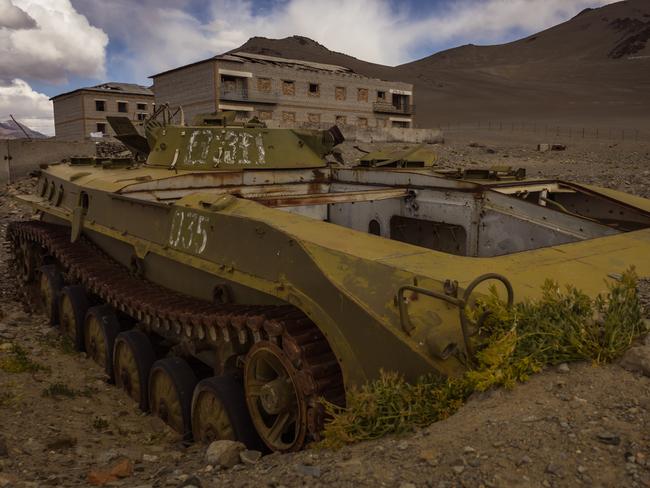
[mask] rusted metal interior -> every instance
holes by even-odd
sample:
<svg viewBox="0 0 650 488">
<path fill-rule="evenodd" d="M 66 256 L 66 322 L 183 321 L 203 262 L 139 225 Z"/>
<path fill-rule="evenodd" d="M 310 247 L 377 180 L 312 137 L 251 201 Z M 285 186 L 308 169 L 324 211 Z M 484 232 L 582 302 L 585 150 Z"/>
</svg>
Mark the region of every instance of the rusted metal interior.
<svg viewBox="0 0 650 488">
<path fill-rule="evenodd" d="M 316 170 L 285 170 L 226 173 L 197 173 L 187 176 L 134 184 L 123 189 L 121 193 L 126 196 L 171 204 L 189 194 L 198 191 L 214 194 L 230 194 L 256 201 L 264 205 L 395 240 L 457 255 L 486 257 L 508 254 L 650 227 L 650 216 L 645 212 L 577 185 L 556 181 L 511 181 L 475 184 L 471 181 L 449 179 L 434 173 L 414 170 L 370 171 L 363 169 L 320 169 Z"/>
</svg>

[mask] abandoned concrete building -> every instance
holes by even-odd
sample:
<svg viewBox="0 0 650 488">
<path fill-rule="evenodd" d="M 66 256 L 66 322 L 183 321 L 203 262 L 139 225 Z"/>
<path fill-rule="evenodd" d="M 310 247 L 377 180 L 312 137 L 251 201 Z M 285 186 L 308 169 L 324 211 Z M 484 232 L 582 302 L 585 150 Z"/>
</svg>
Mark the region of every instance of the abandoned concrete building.
<svg viewBox="0 0 650 488">
<path fill-rule="evenodd" d="M 327 127 L 333 125 L 375 128 L 394 127 L 413 127 L 413 85 L 406 83 L 385 81 L 362 76 L 345 67 L 240 52 L 218 56 L 160 73 L 152 76 L 156 104 L 168 103 L 172 109 L 182 106 L 186 121 L 190 123 L 195 115 L 220 110 L 235 110 L 239 120 L 247 120 L 254 116 L 276 127 Z"/>
<path fill-rule="evenodd" d="M 56 138 L 64 140 L 82 140 L 89 137 L 91 133 L 102 133 L 108 136 L 114 135 L 106 119 L 107 115 L 125 116 L 134 121 L 143 120 L 154 111 L 154 97 L 152 91 L 146 87 L 135 84 L 110 82 L 95 86 L 81 88 L 52 97 L 54 112 Z"/>
</svg>

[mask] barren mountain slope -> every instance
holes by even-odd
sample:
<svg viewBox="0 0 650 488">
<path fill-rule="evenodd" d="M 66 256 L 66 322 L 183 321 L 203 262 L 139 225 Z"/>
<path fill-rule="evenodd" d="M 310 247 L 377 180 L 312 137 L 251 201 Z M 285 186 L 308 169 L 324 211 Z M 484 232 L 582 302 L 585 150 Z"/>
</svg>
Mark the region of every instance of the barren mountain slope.
<svg viewBox="0 0 650 488">
<path fill-rule="evenodd" d="M 475 123 L 491 120 L 532 120 L 569 125 L 642 127 L 650 107 L 650 0 L 628 0 L 603 7 L 584 11 L 569 21 L 515 42 L 494 46 L 463 46 L 438 53 L 394 68 L 366 62 L 344 54 L 330 51 L 325 47 L 307 38 L 296 36 L 280 39 L 253 38 L 236 50 L 298 59 L 305 59 L 346 66 L 361 74 L 386 79 L 407 81 L 414 84 L 417 121 L 421 127 L 447 123 Z"/>
</svg>

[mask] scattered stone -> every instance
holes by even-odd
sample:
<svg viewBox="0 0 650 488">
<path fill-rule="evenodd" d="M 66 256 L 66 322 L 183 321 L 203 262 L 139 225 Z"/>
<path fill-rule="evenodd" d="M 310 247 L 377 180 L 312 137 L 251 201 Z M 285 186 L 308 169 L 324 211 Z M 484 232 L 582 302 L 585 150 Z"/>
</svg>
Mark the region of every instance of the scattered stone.
<svg viewBox="0 0 650 488">
<path fill-rule="evenodd" d="M 438 463 L 438 451 L 434 449 L 424 449 L 419 452 L 419 458 L 427 463 L 432 466 L 436 466 Z"/>
<path fill-rule="evenodd" d="M 142 456 L 142 460 L 145 462 L 157 462 L 159 458 L 157 455 L 143 454 Z"/>
<path fill-rule="evenodd" d="M 583 474 L 587 473 L 588 469 L 585 467 L 581 465 L 580 464 L 577 468 L 578 473 L 582 475 Z"/>
<path fill-rule="evenodd" d="M 202 483 L 200 479 L 196 476 L 190 476 L 185 479 L 179 484 L 178 483 L 177 488 L 202 488 Z"/>
<path fill-rule="evenodd" d="M 302 464 L 298 464 L 294 467 L 298 473 L 304 476 L 308 476 L 316 478 L 320 478 L 321 474 L 321 469 L 317 466 L 311 466 Z"/>
<path fill-rule="evenodd" d="M 619 445 L 621 440 L 620 441 L 620 437 L 610 432 L 605 431 L 598 434 L 597 435 L 597 439 L 602 443 L 610 445 Z"/>
<path fill-rule="evenodd" d="M 646 376 L 650 377 L 650 345 L 631 347 L 623 356 L 619 362 L 620 366 L 629 371 L 640 373 Z"/>
<path fill-rule="evenodd" d="M 75 437 L 65 436 L 59 436 L 46 443 L 47 450 L 52 450 L 54 451 L 72 448 L 77 444 L 77 440 Z"/>
<path fill-rule="evenodd" d="M 558 365 L 557 368 L 558 373 L 565 374 L 569 373 L 570 372 L 570 368 L 568 364 L 566 363 L 562 363 Z"/>
<path fill-rule="evenodd" d="M 5 440 L 3 436 L 1 434 L 0 437 L 0 458 L 7 457 L 8 457 L 9 453 L 7 445 Z"/>
<path fill-rule="evenodd" d="M 8 475 L 7 475 L 0 473 L 0 488 L 8 488 L 12 486 L 14 482 L 14 478 Z"/>
<path fill-rule="evenodd" d="M 562 467 L 558 465 L 553 463 L 549 463 L 546 467 L 545 472 L 561 478 L 563 477 L 563 472 Z"/>
<path fill-rule="evenodd" d="M 401 451 L 403 451 L 409 448 L 409 443 L 406 441 L 402 441 L 397 445 L 397 449 Z"/>
<path fill-rule="evenodd" d="M 246 449 L 245 445 L 243 443 L 229 440 L 219 440 L 211 443 L 206 451 L 205 460 L 208 464 L 215 465 L 219 465 L 225 468 L 231 468 L 240 462 L 240 453 Z"/>
<path fill-rule="evenodd" d="M 248 449 L 239 453 L 240 458 L 241 462 L 248 465 L 252 465 L 257 463 L 261 459 L 262 455 L 261 451 L 253 450 L 248 450 Z"/>
<path fill-rule="evenodd" d="M 537 147 L 537 151 L 542 152 L 546 152 L 550 150 L 550 144 L 538 144 Z"/>
<path fill-rule="evenodd" d="M 515 464 L 519 467 L 520 466 L 527 465 L 532 463 L 532 459 L 527 455 L 524 455 L 523 457 L 519 459 L 519 461 Z"/>
<path fill-rule="evenodd" d="M 565 151 L 567 148 L 568 147 L 564 144 L 552 144 L 551 146 L 551 150 L 554 151 Z"/>
<path fill-rule="evenodd" d="M 87 477 L 87 482 L 95 486 L 102 486 L 115 481 L 121 478 L 125 478 L 131 476 L 134 470 L 132 462 L 127 458 L 123 458 L 114 465 L 114 466 L 107 470 L 91 470 Z"/>
</svg>

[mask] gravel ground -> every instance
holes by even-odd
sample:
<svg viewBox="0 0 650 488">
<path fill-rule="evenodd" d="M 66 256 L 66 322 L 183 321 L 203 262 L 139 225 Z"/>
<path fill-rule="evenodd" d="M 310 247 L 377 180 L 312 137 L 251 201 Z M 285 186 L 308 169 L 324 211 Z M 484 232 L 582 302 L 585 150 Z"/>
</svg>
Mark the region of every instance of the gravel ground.
<svg viewBox="0 0 650 488">
<path fill-rule="evenodd" d="M 104 375 L 85 355 L 70 351 L 37 311 L 19 302 L 6 262 L 5 250 L 0 250 L 0 359 L 14 343 L 24 348 L 29 358 L 47 368 L 33 373 L 8 373 L 0 370 L 0 487 L 85 486 L 111 468 L 119 476 L 106 486 L 140 487 L 215 486 L 292 486 L 481 487 L 650 487 L 650 378 L 614 365 L 599 368 L 584 363 L 548 370 L 510 391 L 500 390 L 474 396 L 455 416 L 411 434 L 349 446 L 337 451 L 314 448 L 295 454 L 265 456 L 253 466 L 238 465 L 226 471 L 204 460 L 205 446 L 185 444 L 159 420 L 140 413 L 124 394 L 106 383 Z M 541 153 L 535 150 L 536 143 L 557 141 L 512 140 L 488 133 L 449 134 L 446 144 L 433 146 L 442 167 L 506 165 L 526 168 L 530 176 L 554 176 L 612 187 L 650 198 L 650 147 L 639 144 L 569 143 L 566 151 Z M 0 192 L 0 232 L 8 222 L 25 216 L 9 197 L 11 193 L 28 190 L 33 183 L 29 179 Z M 345 142 L 344 153 L 348 158 L 361 153 Z M 647 304 L 650 293 L 650 281 L 640 285 Z M 650 363 L 649 344 L 638 349 Z"/>
</svg>

